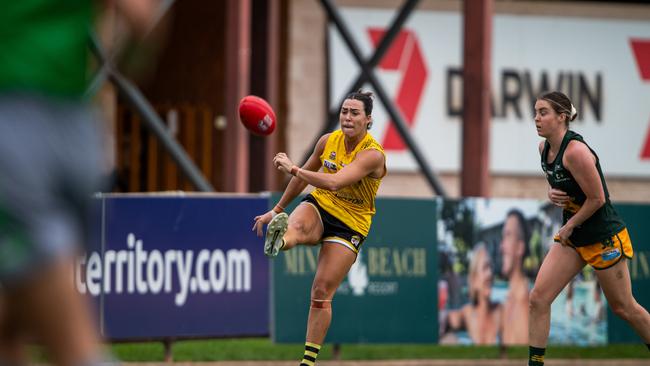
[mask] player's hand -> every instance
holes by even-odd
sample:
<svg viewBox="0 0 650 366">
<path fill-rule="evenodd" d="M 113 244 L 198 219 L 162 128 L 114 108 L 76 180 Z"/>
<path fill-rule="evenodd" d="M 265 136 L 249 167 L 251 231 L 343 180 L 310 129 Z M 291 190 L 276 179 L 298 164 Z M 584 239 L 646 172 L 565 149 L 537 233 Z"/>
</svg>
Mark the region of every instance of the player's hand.
<svg viewBox="0 0 650 366">
<path fill-rule="evenodd" d="M 553 188 L 550 188 L 548 192 L 548 196 L 550 201 L 555 205 L 563 208 L 570 202 L 571 198 L 567 193 L 561 190 Z"/>
<path fill-rule="evenodd" d="M 272 210 L 269 210 L 269 211 L 261 215 L 256 216 L 254 219 L 255 222 L 252 231 L 256 231 L 258 237 L 262 237 L 263 231 L 264 226 L 268 224 L 274 216 Z"/>
<path fill-rule="evenodd" d="M 568 245 L 572 245 L 569 239 L 574 229 L 572 226 L 568 225 L 563 225 L 558 232 L 554 237 L 554 241 L 558 242 L 564 246 Z"/>
<path fill-rule="evenodd" d="M 294 165 L 294 164 L 283 151 L 279 153 L 274 156 L 273 161 L 273 162 L 275 166 L 278 170 L 285 172 L 283 173 L 291 174 L 291 169 Z"/>
</svg>

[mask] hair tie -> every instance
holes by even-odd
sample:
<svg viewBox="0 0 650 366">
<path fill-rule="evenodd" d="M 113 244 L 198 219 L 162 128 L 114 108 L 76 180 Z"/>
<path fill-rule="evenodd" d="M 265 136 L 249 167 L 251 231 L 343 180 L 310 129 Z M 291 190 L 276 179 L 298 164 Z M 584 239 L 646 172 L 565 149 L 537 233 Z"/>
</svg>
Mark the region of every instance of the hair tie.
<svg viewBox="0 0 650 366">
<path fill-rule="evenodd" d="M 577 115 L 577 111 L 575 107 L 574 107 L 572 103 L 571 106 L 571 114 L 570 119 L 573 120 Z"/>
</svg>

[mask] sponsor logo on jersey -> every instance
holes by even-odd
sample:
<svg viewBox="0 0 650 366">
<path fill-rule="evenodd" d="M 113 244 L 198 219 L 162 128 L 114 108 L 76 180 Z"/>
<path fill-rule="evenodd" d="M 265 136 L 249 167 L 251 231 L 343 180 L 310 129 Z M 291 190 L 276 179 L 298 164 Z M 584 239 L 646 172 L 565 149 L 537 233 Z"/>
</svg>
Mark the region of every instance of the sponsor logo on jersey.
<svg viewBox="0 0 650 366">
<path fill-rule="evenodd" d="M 329 160 L 324 160 L 323 163 L 324 166 L 328 169 L 332 171 L 337 171 L 337 167 L 336 163 L 333 162 Z"/>
</svg>

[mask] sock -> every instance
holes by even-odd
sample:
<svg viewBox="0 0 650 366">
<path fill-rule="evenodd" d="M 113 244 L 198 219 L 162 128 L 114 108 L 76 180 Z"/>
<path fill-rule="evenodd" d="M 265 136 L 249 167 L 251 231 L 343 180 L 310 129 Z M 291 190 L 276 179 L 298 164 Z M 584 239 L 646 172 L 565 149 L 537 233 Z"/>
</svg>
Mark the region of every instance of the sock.
<svg viewBox="0 0 650 366">
<path fill-rule="evenodd" d="M 305 345 L 305 350 L 303 358 L 301 361 L 300 366 L 314 366 L 319 352 L 321 347 L 320 345 L 308 342 L 306 342 Z"/>
<path fill-rule="evenodd" d="M 539 348 L 531 346 L 529 346 L 529 357 L 528 366 L 543 366 L 544 364 L 544 360 L 545 348 Z"/>
</svg>

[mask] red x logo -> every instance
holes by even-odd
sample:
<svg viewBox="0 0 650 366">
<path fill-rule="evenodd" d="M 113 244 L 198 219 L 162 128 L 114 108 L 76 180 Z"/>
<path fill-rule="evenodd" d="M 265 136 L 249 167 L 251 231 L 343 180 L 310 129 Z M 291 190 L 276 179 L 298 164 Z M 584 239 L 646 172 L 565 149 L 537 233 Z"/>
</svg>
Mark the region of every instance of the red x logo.
<svg viewBox="0 0 650 366">
<path fill-rule="evenodd" d="M 415 117 L 427 79 L 427 72 L 424 60 L 415 33 L 404 29 L 396 37 L 378 67 L 385 70 L 396 70 L 401 72 L 402 77 L 396 98 L 396 102 L 409 128 L 413 126 Z M 382 144 L 385 150 L 405 150 L 405 145 L 391 121 L 383 139 Z M 369 28 L 368 31 L 374 46 L 376 47 L 386 31 L 380 28 Z"/>
<path fill-rule="evenodd" d="M 644 82 L 650 82 L 650 40 L 646 39 L 631 39 L 630 41 L 631 47 L 635 57 L 641 78 Z M 646 134 L 646 138 L 641 151 L 640 156 L 641 160 L 650 159 L 650 123 Z"/>
</svg>

